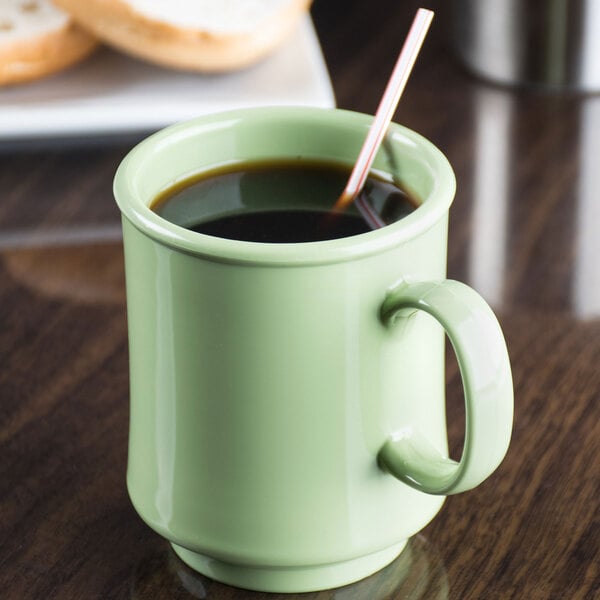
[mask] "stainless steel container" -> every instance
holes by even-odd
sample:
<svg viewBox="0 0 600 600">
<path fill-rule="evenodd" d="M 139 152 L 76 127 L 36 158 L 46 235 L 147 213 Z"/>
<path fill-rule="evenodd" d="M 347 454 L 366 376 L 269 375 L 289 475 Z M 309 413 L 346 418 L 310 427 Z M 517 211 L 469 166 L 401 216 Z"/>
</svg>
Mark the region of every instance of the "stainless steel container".
<svg viewBox="0 0 600 600">
<path fill-rule="evenodd" d="M 533 86 L 561 90 L 600 91 L 600 0 L 453 0 L 455 17 L 454 42 L 458 54 L 469 69 L 479 76 L 504 84 Z"/>
</svg>

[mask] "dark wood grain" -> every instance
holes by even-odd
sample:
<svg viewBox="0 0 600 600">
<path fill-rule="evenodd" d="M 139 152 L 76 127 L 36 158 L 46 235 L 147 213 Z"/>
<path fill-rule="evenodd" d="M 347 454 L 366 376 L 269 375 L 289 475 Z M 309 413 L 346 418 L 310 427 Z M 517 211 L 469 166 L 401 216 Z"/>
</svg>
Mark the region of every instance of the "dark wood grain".
<svg viewBox="0 0 600 600">
<path fill-rule="evenodd" d="M 456 171 L 459 188 L 450 218 L 449 275 L 475 286 L 496 309 L 507 338 L 515 382 L 515 427 L 510 451 L 497 473 L 477 489 L 448 499 L 441 513 L 390 567 L 354 586 L 313 594 L 287 596 L 307 599 L 490 599 L 563 600 L 600 598 L 599 550 L 600 402 L 600 239 L 600 166 L 600 96 L 549 95 L 489 86 L 470 77 L 453 58 L 450 31 L 451 3 L 427 2 L 439 13 L 395 118 L 433 140 L 448 156 Z M 275 598 L 279 596 L 240 591 L 205 579 L 184 566 L 132 510 L 125 487 L 128 410 L 128 371 L 122 251 L 118 236 L 119 216 L 111 196 L 111 175 L 129 145 L 116 143 L 104 147 L 0 150 L 0 598 L 125 599 L 206 598 L 210 600 Z M 388 0 L 316 0 L 313 12 L 340 107 L 373 113 L 417 3 Z M 461 386 L 454 358 L 448 357 L 448 419 L 453 456 L 460 453 L 464 419 Z"/>
</svg>

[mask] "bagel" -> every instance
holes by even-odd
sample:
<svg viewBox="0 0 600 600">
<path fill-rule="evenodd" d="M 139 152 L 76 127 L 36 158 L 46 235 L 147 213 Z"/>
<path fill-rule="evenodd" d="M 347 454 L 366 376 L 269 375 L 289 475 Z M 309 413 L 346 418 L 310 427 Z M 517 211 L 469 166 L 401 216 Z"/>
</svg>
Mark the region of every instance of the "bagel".
<svg viewBox="0 0 600 600">
<path fill-rule="evenodd" d="M 288 37 L 291 31 L 310 5 L 310 0 L 168 0 L 55 0 L 55 4 L 70 13 L 74 19 L 104 42 L 132 55 L 166 67 L 204 72 L 219 72 L 242 68 L 257 62 Z"/>
<path fill-rule="evenodd" d="M 96 47 L 97 42 L 91 35 L 74 24 L 73 19 L 67 14 L 53 6 L 50 0 L 3 0 L 0 4 L 0 86 L 30 81 L 61 71 L 86 57 Z"/>
</svg>

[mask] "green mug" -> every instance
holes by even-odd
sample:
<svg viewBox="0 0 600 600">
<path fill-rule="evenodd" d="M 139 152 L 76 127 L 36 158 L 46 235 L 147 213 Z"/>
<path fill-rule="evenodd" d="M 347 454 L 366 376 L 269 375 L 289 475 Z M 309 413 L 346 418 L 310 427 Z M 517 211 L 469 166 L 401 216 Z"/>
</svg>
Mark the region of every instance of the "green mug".
<svg viewBox="0 0 600 600">
<path fill-rule="evenodd" d="M 373 118 L 348 111 L 305 108 L 270 108 L 244 110 L 207 116 L 167 128 L 143 141 L 125 157 L 115 177 L 115 195 L 123 217 L 129 333 L 131 405 L 127 483 L 131 500 L 144 522 L 167 539 L 184 562 L 211 578 L 246 589 L 282 592 L 310 591 L 343 585 L 367 576 L 390 563 L 439 510 L 446 496 L 475 487 L 494 471 L 507 451 L 512 427 L 513 397 L 509 360 L 500 325 L 483 299 L 468 286 L 445 278 L 448 212 L 455 190 L 455 178 L 446 157 L 425 138 L 397 124 L 390 127 L 385 148 L 376 157 L 374 169 L 394 174 L 399 167 L 402 182 L 423 201 L 413 213 L 386 227 L 356 236 L 323 242 L 276 244 L 245 242 L 202 235 L 169 223 L 148 208 L 154 198 L 175 182 L 226 163 L 302 157 L 352 165 Z M 445 411 L 444 330 L 454 346 L 464 386 L 466 421 L 463 454 L 458 463 L 448 457 Z"/>
</svg>

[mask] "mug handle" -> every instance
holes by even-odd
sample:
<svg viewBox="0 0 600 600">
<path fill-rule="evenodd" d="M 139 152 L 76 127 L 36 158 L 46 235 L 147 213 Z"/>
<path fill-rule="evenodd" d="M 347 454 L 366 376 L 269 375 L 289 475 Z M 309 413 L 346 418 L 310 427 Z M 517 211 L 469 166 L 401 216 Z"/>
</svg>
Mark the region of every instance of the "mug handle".
<svg viewBox="0 0 600 600">
<path fill-rule="evenodd" d="M 421 433 L 410 424 L 400 432 L 391 436 L 379 451 L 378 460 L 380 466 L 403 482 L 416 489 L 431 494 L 444 495 L 457 493 L 474 488 L 487 478 L 498 466 L 506 453 L 511 435 L 513 415 L 513 387 L 508 353 L 503 335 L 495 315 L 480 295 L 467 285 L 449 279 L 435 282 L 403 281 L 386 296 L 380 311 L 381 321 L 389 327 L 420 310 L 432 315 L 444 328 L 456 353 L 464 390 L 465 408 L 465 431 L 463 452 L 459 463 L 442 453 Z"/>
</svg>

